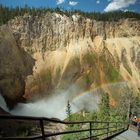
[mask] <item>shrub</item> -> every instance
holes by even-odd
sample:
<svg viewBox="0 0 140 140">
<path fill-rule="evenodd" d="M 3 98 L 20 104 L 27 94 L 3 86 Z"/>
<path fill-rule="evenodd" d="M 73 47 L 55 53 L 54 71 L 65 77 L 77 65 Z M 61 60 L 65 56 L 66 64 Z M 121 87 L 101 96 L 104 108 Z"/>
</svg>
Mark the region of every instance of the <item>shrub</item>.
<svg viewBox="0 0 140 140">
<path fill-rule="evenodd" d="M 84 56 L 83 58 L 84 62 L 90 65 L 93 65 L 96 61 L 97 59 L 96 54 L 95 54 L 91 52 L 87 52 Z"/>
<path fill-rule="evenodd" d="M 40 75 L 41 81 L 47 83 L 51 83 L 52 76 L 51 75 L 51 71 L 49 70 L 45 70 L 47 71 L 42 71 Z"/>
</svg>

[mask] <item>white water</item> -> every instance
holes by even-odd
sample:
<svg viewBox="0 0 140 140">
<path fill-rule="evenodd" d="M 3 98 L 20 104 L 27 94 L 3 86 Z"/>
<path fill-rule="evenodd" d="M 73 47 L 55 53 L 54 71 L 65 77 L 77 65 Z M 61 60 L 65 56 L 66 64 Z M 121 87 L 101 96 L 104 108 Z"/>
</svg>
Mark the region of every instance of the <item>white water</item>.
<svg viewBox="0 0 140 140">
<path fill-rule="evenodd" d="M 47 98 L 42 99 L 34 102 L 26 103 L 18 103 L 18 105 L 11 111 L 8 110 L 6 106 L 6 104 L 2 96 L 0 96 L 0 102 L 1 102 L 0 106 L 5 110 L 14 115 L 33 116 L 37 116 L 53 118 L 58 118 L 62 120 L 66 118 L 66 108 L 68 100 L 70 101 L 72 113 L 74 113 L 79 111 L 82 109 L 94 110 L 97 109 L 97 102 L 99 102 L 100 96 L 89 91 L 83 93 L 78 95 L 75 95 L 75 92 L 74 92 L 70 94 L 71 91 L 67 91 L 57 94 L 55 94 L 47 99 Z"/>
<path fill-rule="evenodd" d="M 26 103 L 20 103 L 11 111 L 8 110 L 6 106 L 6 104 L 2 96 L 0 94 L 0 106 L 5 110 L 11 113 L 12 114 L 16 115 L 33 116 L 41 116 L 52 118 L 58 118 L 62 120 L 66 118 L 66 108 L 68 100 L 70 101 L 72 113 L 78 112 L 79 111 L 83 109 L 90 110 L 90 111 L 98 109 L 98 105 L 100 101 L 102 90 L 99 88 L 97 88 L 91 91 L 88 91 L 78 94 L 77 89 L 74 87 L 73 87 L 66 91 L 57 91 L 57 95 L 55 92 L 52 97 L 42 99 L 34 102 Z M 112 86 L 114 89 L 116 86 L 117 90 L 121 89 L 122 91 L 122 84 L 125 89 L 127 85 L 127 84 L 123 82 L 124 83 L 120 83 L 104 85 L 104 88 L 107 88 L 111 90 Z"/>
<path fill-rule="evenodd" d="M 70 94 L 68 93 L 70 92 L 64 92 L 66 93 L 56 94 L 48 99 L 42 99 L 32 103 L 25 103 L 27 104 L 20 103 L 9 113 L 11 113 L 15 115 L 34 116 L 42 116 L 52 118 L 58 118 L 62 120 L 66 118 L 66 108 L 68 100 L 70 101 L 72 113 L 74 113 L 79 111 L 82 109 L 94 110 L 97 109 L 97 103 L 99 100 L 99 96 L 96 94 L 94 97 L 90 92 L 86 92 L 77 96 L 75 96 L 75 98 Z"/>
<path fill-rule="evenodd" d="M 1 94 L 0 92 L 0 107 L 4 110 L 8 112 L 9 110 L 7 107 L 7 106 L 4 99 Z"/>
</svg>

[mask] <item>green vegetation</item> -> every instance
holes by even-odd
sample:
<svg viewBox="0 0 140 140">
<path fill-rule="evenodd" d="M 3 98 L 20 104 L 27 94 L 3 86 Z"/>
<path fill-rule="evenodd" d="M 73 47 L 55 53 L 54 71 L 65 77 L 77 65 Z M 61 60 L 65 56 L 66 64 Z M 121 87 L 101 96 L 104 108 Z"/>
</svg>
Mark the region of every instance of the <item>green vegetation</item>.
<svg viewBox="0 0 140 140">
<path fill-rule="evenodd" d="M 140 117 L 140 93 L 134 94 L 130 89 L 130 91 L 125 93 L 121 95 L 120 99 L 117 105 L 116 110 L 118 112 L 119 116 L 120 116 L 129 117 L 124 115 L 128 115 L 127 113 L 128 111 L 137 116 L 138 117 Z"/>
<path fill-rule="evenodd" d="M 107 78 L 110 82 L 113 82 L 118 79 L 119 75 L 119 74 L 118 70 L 114 67 L 113 67 L 111 63 L 109 66 L 108 64 L 108 70 L 106 74 Z"/>
<path fill-rule="evenodd" d="M 99 110 L 95 111 L 96 112 L 91 112 L 83 110 L 77 113 L 73 114 L 71 114 L 71 121 L 88 121 L 86 120 L 100 121 L 121 122 L 119 121 L 125 122 L 123 121 L 128 121 L 128 116 L 130 112 L 131 112 L 138 116 L 138 115 L 140 112 L 140 100 L 139 93 L 136 97 L 135 95 L 128 91 L 128 93 L 122 95 L 120 99 L 116 106 L 111 106 L 110 103 L 109 95 L 108 93 L 104 93 L 104 95 L 102 95 L 102 97 L 101 101 L 99 105 Z M 75 140 L 77 139 L 89 137 L 89 132 L 83 132 L 85 133 L 80 133 L 64 135 L 62 138 L 62 140 Z M 79 130 L 83 129 L 87 129 L 89 128 L 89 124 L 77 124 L 75 125 L 69 125 L 67 126 L 66 131 Z M 92 124 L 92 128 L 101 128 L 106 127 L 106 124 L 102 124 L 98 123 L 93 125 Z M 94 129 L 94 135 L 95 135 L 102 133 L 107 131 L 105 130 L 99 131 L 97 130 L 95 131 Z M 112 123 L 111 125 L 110 123 L 110 127 L 115 127 L 115 128 L 110 128 L 110 132 L 111 130 L 112 132 L 116 127 L 116 124 Z M 122 127 L 121 124 L 117 124 L 117 128 Z M 67 117 L 66 121 L 70 120 Z"/>
<path fill-rule="evenodd" d="M 1 124 L 0 129 L 0 137 L 1 135 L 0 139 L 2 137 L 26 137 L 31 135 L 31 132 L 33 128 L 34 128 L 36 124 L 34 124 L 30 122 L 31 123 L 24 121 L 26 122 L 21 121 L 21 123 L 19 120 L 19 122 L 15 120 L 16 121 L 10 121 L 4 120 L 6 121 L 1 121 L 0 124 Z"/>
<path fill-rule="evenodd" d="M 71 114 L 71 121 L 85 121 L 89 120 L 100 121 L 110 121 L 110 110 L 109 101 L 109 97 L 108 93 L 105 93 L 102 98 L 101 103 L 99 105 L 100 110 L 95 112 L 91 112 L 83 110 L 80 112 L 73 114 Z M 83 133 L 79 133 L 66 135 L 62 137 L 62 140 L 75 140 L 77 139 L 89 137 L 89 132 L 85 132 Z M 68 128 L 67 126 L 66 131 L 76 130 L 87 129 L 89 128 L 89 124 L 77 124 L 79 125 L 75 124 L 77 125 L 68 125 Z M 104 127 L 105 124 L 95 124 L 91 127 L 94 128 L 99 128 Z M 100 133 L 97 129 L 97 131 L 94 131 L 94 135 L 101 133 L 101 130 Z M 66 120 L 68 121 L 69 119 L 67 118 Z M 116 121 L 116 120 L 117 119 L 113 120 Z"/>
<path fill-rule="evenodd" d="M 69 122 L 73 121 L 77 121 L 81 120 L 79 121 L 84 121 L 84 118 L 82 114 L 80 113 L 76 113 L 72 114 L 71 106 L 68 100 L 66 111 L 67 117 L 66 121 L 71 121 Z M 89 136 L 89 132 L 79 132 L 81 133 L 70 134 L 62 136 L 61 140 L 74 140 L 78 139 L 83 138 L 86 136 L 87 137 Z M 71 124 L 67 125 L 66 131 L 73 131 L 80 130 L 84 127 L 83 126 L 82 124 Z M 87 127 L 89 126 L 84 126 Z"/>
<path fill-rule="evenodd" d="M 81 16 L 79 20 L 81 21 L 82 19 L 81 17 L 86 18 L 84 17 L 100 21 L 118 21 L 119 19 L 128 18 L 135 18 L 139 20 L 140 18 L 140 14 L 138 13 L 127 11 L 128 12 L 119 11 L 104 13 L 94 12 L 88 13 L 90 12 L 83 12 L 79 10 L 74 10 L 70 11 L 58 8 L 52 9 L 54 8 L 40 8 L 28 7 L 26 4 L 25 7 L 18 7 L 14 8 L 10 7 L 6 7 L 2 5 L 0 5 L 0 25 L 4 24 L 11 19 L 12 19 L 17 16 L 22 16 L 26 13 L 30 13 L 28 14 L 35 16 L 40 16 L 42 14 L 46 14 L 44 13 L 49 12 L 51 13 L 56 12 L 62 15 L 70 16 L 74 14 L 78 14 L 81 15 Z"/>
<path fill-rule="evenodd" d="M 92 81 L 90 78 L 90 74 L 86 74 L 84 77 L 85 79 L 86 85 L 87 83 L 87 88 L 91 85 Z"/>
<path fill-rule="evenodd" d="M 137 114 L 135 115 L 140 117 L 140 94 L 137 94 L 137 96 L 132 98 L 134 99 L 130 101 L 132 102 L 129 103 L 131 103 L 130 106 L 130 110 L 133 114 Z"/>
<path fill-rule="evenodd" d="M 87 52 L 83 57 L 83 59 L 85 63 L 90 65 L 94 65 L 97 59 L 97 58 L 96 54 L 91 52 Z"/>
<path fill-rule="evenodd" d="M 67 104 L 67 108 L 66 111 L 68 120 L 71 121 L 71 106 L 69 102 L 69 100 Z"/>
<path fill-rule="evenodd" d="M 19 127 L 17 130 L 17 136 L 21 137 L 25 137 L 30 135 L 30 131 L 31 127 L 27 126 L 23 127 Z"/>
<path fill-rule="evenodd" d="M 61 140 L 76 140 L 87 137 L 89 136 L 89 132 L 78 132 L 80 133 L 70 134 L 62 136 Z M 78 124 L 74 124 L 76 125 L 69 125 L 66 130 L 67 131 L 74 131 L 82 129 L 82 125 Z"/>
<path fill-rule="evenodd" d="M 40 77 L 42 82 L 49 83 L 47 84 L 51 83 L 52 76 L 51 75 L 51 71 L 50 70 L 46 70 L 46 71 L 41 72 Z"/>
<path fill-rule="evenodd" d="M 88 137 L 89 136 L 89 132 L 78 132 L 80 133 L 70 134 L 62 136 L 61 140 L 76 140 L 82 138 Z M 66 131 L 74 131 L 83 129 L 83 125 L 81 124 L 70 124 L 68 125 L 67 126 Z M 73 113 L 75 114 L 71 114 L 71 121 L 84 121 L 85 120 L 82 114 L 83 113 Z M 85 129 L 89 127 L 88 124 L 84 126 L 84 130 Z M 69 118 L 67 118 L 66 121 L 69 121 Z"/>
<path fill-rule="evenodd" d="M 101 58 L 99 58 L 101 62 L 103 65 L 103 70 L 105 73 L 105 75 L 108 81 L 110 82 L 114 82 L 118 80 L 119 78 L 119 70 L 114 66 L 113 65 L 111 61 L 112 61 L 111 58 L 108 60 L 106 58 L 103 54 L 102 56 L 99 57 Z"/>
<path fill-rule="evenodd" d="M 100 110 L 99 115 L 100 113 L 100 120 L 105 121 L 109 121 L 110 119 L 109 120 L 110 116 L 110 110 L 109 99 L 109 95 L 110 94 L 106 93 L 102 96 L 101 103 L 99 105 Z"/>
</svg>

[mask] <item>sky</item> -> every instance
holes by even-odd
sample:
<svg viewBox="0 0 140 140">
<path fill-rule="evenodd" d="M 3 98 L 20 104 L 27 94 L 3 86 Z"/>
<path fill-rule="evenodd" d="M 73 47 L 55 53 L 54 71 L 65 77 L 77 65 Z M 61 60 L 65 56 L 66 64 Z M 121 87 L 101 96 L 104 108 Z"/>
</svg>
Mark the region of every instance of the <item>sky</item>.
<svg viewBox="0 0 140 140">
<path fill-rule="evenodd" d="M 32 7 L 46 7 L 53 8 L 58 7 L 63 8 L 68 10 L 75 9 L 76 9 L 88 12 L 94 12 L 92 11 L 101 12 L 108 12 L 117 10 L 130 11 L 139 12 L 140 14 L 140 0 L 0 0 L 0 4 L 11 7 L 15 7 L 18 6 L 23 7 L 25 4 Z"/>
</svg>

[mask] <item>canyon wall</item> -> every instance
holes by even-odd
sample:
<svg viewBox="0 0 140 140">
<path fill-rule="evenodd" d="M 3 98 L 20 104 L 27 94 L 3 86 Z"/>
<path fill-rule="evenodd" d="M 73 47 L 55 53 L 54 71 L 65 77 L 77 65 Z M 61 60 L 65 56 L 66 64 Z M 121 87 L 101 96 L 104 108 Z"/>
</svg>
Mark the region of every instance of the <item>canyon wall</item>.
<svg viewBox="0 0 140 140">
<path fill-rule="evenodd" d="M 31 97 L 37 96 L 41 98 L 45 95 L 50 96 L 59 89 L 67 90 L 74 85 L 77 89 L 71 92 L 75 92 L 75 96 L 79 95 L 84 92 L 89 90 L 93 90 L 100 87 L 104 92 L 109 92 L 114 103 L 116 96 L 120 94 L 121 90 L 105 88 L 105 85 L 121 83 L 127 83 L 128 86 L 137 92 L 139 91 L 140 79 L 140 21 L 135 19 L 122 19 L 117 22 L 105 22 L 88 19 L 76 14 L 72 16 L 61 15 L 56 13 L 48 13 L 43 13 L 39 16 L 33 16 L 26 14 L 24 16 L 16 17 L 8 22 L 6 26 L 9 28 L 15 42 L 14 43 L 18 50 L 24 50 L 28 55 L 24 61 L 24 67 L 18 62 L 17 64 L 20 68 L 24 78 L 26 77 L 25 82 L 25 92 L 24 97 L 27 99 L 31 99 Z M 12 91 L 8 92 L 0 85 L 3 95 L 7 93 L 6 97 L 11 96 L 14 94 L 23 95 L 23 92 L 17 93 Z M 25 64 L 30 69 L 25 73 Z M 35 64 L 29 58 L 31 57 L 35 60 Z M 4 53 L 3 59 L 8 56 Z M 31 66 L 33 68 L 33 72 L 31 75 Z M 25 81 L 21 79 L 19 83 L 23 82 Z M 10 34 L 7 30 L 5 34 Z M 21 89 L 19 85 L 17 89 Z M 4 72 L 3 75 L 7 75 Z M 15 60 L 17 60 L 14 55 Z M 4 45 L 5 49 L 6 45 Z M 30 76 L 26 76 L 30 74 Z"/>
<path fill-rule="evenodd" d="M 12 31 L 6 26 L 1 26 L 0 31 L 0 93 L 2 94 L 6 101 L 9 108 L 12 108 L 17 102 L 25 100 L 23 98 L 23 96 L 25 92 L 25 82 L 26 76 L 32 74 L 32 69 L 34 64 L 34 60 L 28 53 L 23 50 L 25 49 L 20 48 L 17 44 L 13 35 Z"/>
</svg>

